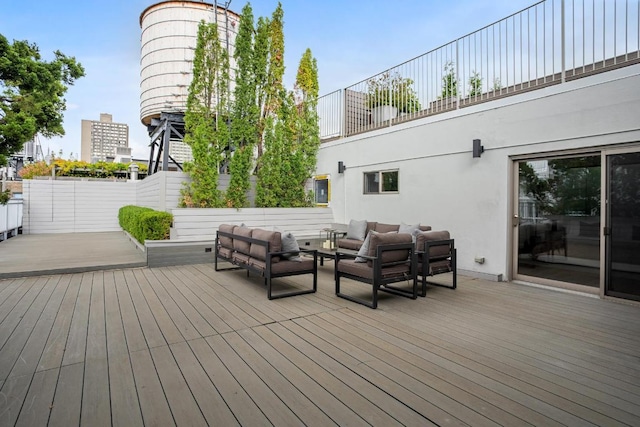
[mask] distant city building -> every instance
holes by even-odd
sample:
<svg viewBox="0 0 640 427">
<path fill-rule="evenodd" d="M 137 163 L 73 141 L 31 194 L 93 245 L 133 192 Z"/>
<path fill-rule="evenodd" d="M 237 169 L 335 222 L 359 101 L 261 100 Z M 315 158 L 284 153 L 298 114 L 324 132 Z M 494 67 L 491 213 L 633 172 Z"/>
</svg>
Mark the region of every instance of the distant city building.
<svg viewBox="0 0 640 427">
<path fill-rule="evenodd" d="M 82 120 L 81 129 L 81 160 L 92 163 L 99 161 L 106 161 L 111 159 L 115 159 L 118 155 L 124 155 L 130 157 L 129 140 L 129 129 L 127 124 L 117 123 L 113 122 L 111 114 L 101 113 L 99 121 L 89 120 Z M 117 150 L 123 148 L 129 149 L 129 152 Z"/>
</svg>

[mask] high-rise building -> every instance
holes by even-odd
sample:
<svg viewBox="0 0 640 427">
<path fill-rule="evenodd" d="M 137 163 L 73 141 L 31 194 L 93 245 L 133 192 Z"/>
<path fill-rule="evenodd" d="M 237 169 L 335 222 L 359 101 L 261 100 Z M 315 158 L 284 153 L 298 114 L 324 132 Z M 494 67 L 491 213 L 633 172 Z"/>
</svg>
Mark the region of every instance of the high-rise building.
<svg viewBox="0 0 640 427">
<path fill-rule="evenodd" d="M 81 129 L 81 160 L 92 163 L 98 161 L 106 161 L 110 158 L 113 159 L 118 153 L 116 148 L 123 147 L 128 147 L 129 141 L 129 129 L 127 124 L 118 123 L 114 123 L 111 114 L 101 113 L 99 121 L 89 120 L 82 120 Z"/>
</svg>

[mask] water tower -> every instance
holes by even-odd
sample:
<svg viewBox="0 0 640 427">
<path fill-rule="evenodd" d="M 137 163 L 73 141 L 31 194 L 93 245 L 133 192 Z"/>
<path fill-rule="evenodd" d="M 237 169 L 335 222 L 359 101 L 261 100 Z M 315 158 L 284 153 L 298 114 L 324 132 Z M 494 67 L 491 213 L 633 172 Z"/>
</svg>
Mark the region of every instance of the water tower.
<svg viewBox="0 0 640 427">
<path fill-rule="evenodd" d="M 163 170 L 168 170 L 170 162 L 179 166 L 182 162 L 191 160 L 191 148 L 183 143 L 184 127 L 183 115 L 186 109 L 187 96 L 192 77 L 193 59 L 197 40 L 198 26 L 201 21 L 217 24 L 221 44 L 229 51 L 231 70 L 231 80 L 233 80 L 235 65 L 233 58 L 234 47 L 239 24 L 239 15 L 229 10 L 230 1 L 212 4 L 199 1 L 169 1 L 160 2 L 146 8 L 140 15 L 141 36 L 140 107 L 140 120 L 147 127 L 151 140 L 151 150 L 149 160 L 149 174 L 156 172 L 161 164 Z"/>
</svg>

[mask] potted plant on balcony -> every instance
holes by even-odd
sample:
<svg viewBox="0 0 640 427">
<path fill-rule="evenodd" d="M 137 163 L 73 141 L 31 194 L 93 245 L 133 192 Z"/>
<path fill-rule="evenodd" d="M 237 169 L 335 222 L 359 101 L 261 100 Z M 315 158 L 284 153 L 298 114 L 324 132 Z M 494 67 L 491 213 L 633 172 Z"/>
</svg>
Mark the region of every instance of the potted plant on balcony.
<svg viewBox="0 0 640 427">
<path fill-rule="evenodd" d="M 396 117 L 400 114 L 406 114 L 416 112 L 421 110 L 421 106 L 416 93 L 412 86 L 414 82 L 409 78 L 403 77 L 398 73 L 387 72 L 368 80 L 368 90 L 367 99 L 368 105 L 371 110 L 372 118 L 374 124 L 378 124 Z"/>
</svg>

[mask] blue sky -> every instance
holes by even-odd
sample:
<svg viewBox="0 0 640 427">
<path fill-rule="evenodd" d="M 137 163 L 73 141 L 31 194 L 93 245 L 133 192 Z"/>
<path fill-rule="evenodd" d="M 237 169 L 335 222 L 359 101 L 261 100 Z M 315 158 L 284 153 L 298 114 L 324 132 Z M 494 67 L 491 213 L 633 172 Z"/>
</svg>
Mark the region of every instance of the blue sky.
<svg viewBox="0 0 640 427">
<path fill-rule="evenodd" d="M 531 5 L 535 0 L 404 0 L 390 1 L 282 0 L 285 24 L 285 85 L 291 89 L 299 59 L 307 47 L 318 61 L 320 91 L 321 95 L 346 87 L 424 53 Z M 148 0 L 75 1 L 67 0 L 0 0 L 0 33 L 10 40 L 27 40 L 38 45 L 44 59 L 51 60 L 55 49 L 74 57 L 85 67 L 86 73 L 66 94 L 67 110 L 64 115 L 65 137 L 40 140 L 45 153 L 50 149 L 57 152 L 62 148 L 64 159 L 72 154 L 79 159 L 81 119 L 98 120 L 101 113 L 111 113 L 115 122 L 129 124 L 130 142 L 135 158 L 147 158 L 149 154 L 147 133 L 139 118 L 140 78 L 140 34 L 139 17 L 143 10 L 160 1 Z M 256 19 L 260 16 L 270 17 L 277 4 L 277 0 L 256 0 L 250 2 Z M 239 13 L 247 1 L 231 0 L 230 9 Z"/>
</svg>

